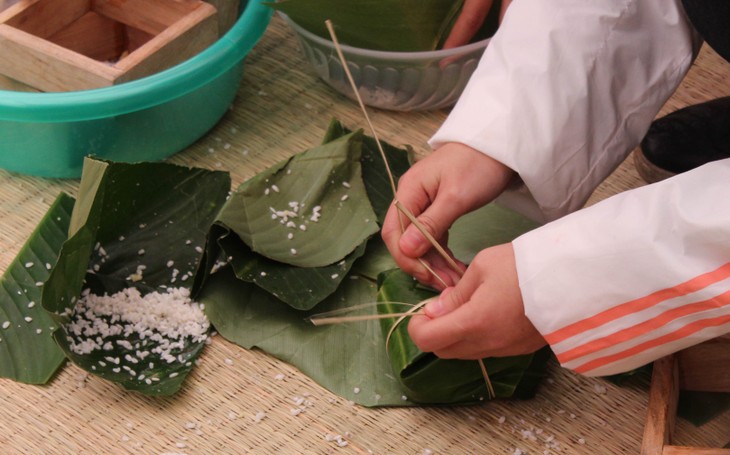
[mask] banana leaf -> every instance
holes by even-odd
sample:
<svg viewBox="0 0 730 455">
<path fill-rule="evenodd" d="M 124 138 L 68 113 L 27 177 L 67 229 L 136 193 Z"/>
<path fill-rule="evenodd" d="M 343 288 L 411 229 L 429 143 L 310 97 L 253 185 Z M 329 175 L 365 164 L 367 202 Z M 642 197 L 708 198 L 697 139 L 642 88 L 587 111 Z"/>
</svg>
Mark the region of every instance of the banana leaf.
<svg viewBox="0 0 730 455">
<path fill-rule="evenodd" d="M 49 274 L 49 269 L 55 264 L 62 245 L 66 238 L 74 200 L 63 192 L 54 202 L 0 280 L 1 284 L 0 289 L 0 377 L 4 377 L 28 384 L 45 384 L 63 363 L 66 357 L 50 335 L 57 327 L 49 314 L 41 308 L 41 283 L 45 282 Z M 25 318 L 32 318 L 28 322 Z"/>
<path fill-rule="evenodd" d="M 74 304 L 85 288 L 98 295 L 112 294 L 128 287 L 138 288 L 142 294 L 171 287 L 190 288 L 201 258 L 207 231 L 224 202 L 230 188 L 230 179 L 227 173 L 193 169 L 161 163 L 128 164 L 86 159 L 78 199 L 72 216 L 68 240 L 64 243 L 58 260 L 43 288 L 42 304 L 60 324 L 53 337 L 68 358 L 85 370 L 118 383 L 128 389 L 151 395 L 168 395 L 177 391 L 205 343 L 187 340 L 184 346 L 172 352 L 178 360 L 168 363 L 152 352 L 143 362 L 129 362 L 127 366 L 135 372 L 134 376 L 121 369 L 126 361 L 114 363 L 103 361 L 107 357 L 121 359 L 133 354 L 146 342 L 136 335 L 122 337 L 136 349 L 115 344 L 119 336 L 109 338 L 112 349 L 79 356 L 70 349 L 71 341 L 76 341 L 65 328 Z M 144 349 L 151 351 L 156 345 L 150 341 Z"/>
<path fill-rule="evenodd" d="M 489 204 L 458 219 L 451 228 L 448 243 L 449 248 L 458 259 L 465 263 L 470 263 L 478 252 L 486 247 L 509 242 L 520 235 L 536 228 L 541 225 L 509 209 L 493 204 Z"/>
<path fill-rule="evenodd" d="M 224 257 L 230 257 L 229 261 L 238 279 L 255 284 L 290 306 L 299 310 L 309 310 L 335 291 L 342 281 L 346 277 L 354 262 L 364 254 L 366 243 L 361 244 L 341 261 L 332 265 L 320 267 L 297 267 L 277 262 L 266 258 L 253 252 L 237 236 L 227 233 L 219 238 L 218 243 L 223 251 Z"/>
<path fill-rule="evenodd" d="M 398 267 L 380 236 L 376 236 L 369 240 L 367 247 L 367 254 L 358 260 L 354 265 L 351 273 L 364 277 L 376 283 L 379 276 L 382 272 L 394 269 Z"/>
<path fill-rule="evenodd" d="M 463 4 L 463 0 L 361 0 L 353 1 L 331 0 L 281 0 L 266 4 L 284 13 L 300 26 L 313 33 L 328 40 L 330 36 L 324 23 L 329 18 L 332 22 L 339 40 L 343 44 L 366 49 L 400 52 L 430 51 L 436 49 L 448 33 Z"/>
<path fill-rule="evenodd" d="M 369 240 L 365 254 L 357 260 L 347 278 L 334 293 L 310 311 L 299 311 L 281 303 L 276 297 L 261 288 L 237 279 L 233 270 L 226 266 L 210 276 L 197 299 L 205 304 L 206 315 L 223 337 L 248 349 L 257 348 L 296 366 L 306 375 L 338 395 L 365 406 L 399 406 L 419 404 L 454 404 L 479 402 L 485 395 L 484 381 L 477 362 L 443 361 L 417 351 L 404 332 L 396 334 L 388 356 L 385 344 L 386 333 L 378 322 L 372 321 L 320 326 L 314 326 L 307 320 L 311 315 L 366 305 L 366 311 L 373 313 L 378 296 L 382 300 L 416 303 L 431 292 L 419 289 L 413 280 L 400 272 L 390 271 L 380 290 L 376 291 L 374 276 L 391 268 L 393 264 L 381 240 L 374 236 Z M 532 355 L 500 359 L 487 359 L 487 367 L 498 397 L 529 397 L 534 393 L 544 371 L 549 351 L 542 350 Z M 500 208 L 487 207 L 454 229 L 450 236 L 456 245 L 463 232 L 480 231 L 484 247 L 502 240 L 501 233 L 510 230 L 498 216 L 507 215 L 507 223 L 518 221 L 512 228 L 512 237 L 522 232 L 522 218 Z M 390 362 L 404 353 L 412 359 L 418 358 L 404 368 L 395 368 Z"/>
<path fill-rule="evenodd" d="M 208 317 L 222 336 L 246 348 L 257 347 L 296 366 L 316 381 L 338 394 L 366 406 L 404 405 L 412 402 L 453 404 L 478 401 L 484 397 L 484 382 L 477 362 L 443 361 L 417 351 L 404 332 L 398 332 L 393 339 L 403 352 L 390 351 L 391 358 L 417 359 L 413 365 L 404 363 L 383 367 L 383 359 L 387 358 L 384 333 L 376 322 L 315 327 L 305 319 L 314 312 L 319 313 L 376 303 L 375 283 L 381 273 L 393 269 L 395 265 L 379 237 L 369 238 L 364 254 L 351 265 L 336 271 L 337 280 L 333 281 L 317 267 L 294 266 L 265 258 L 246 246 L 249 234 L 265 230 L 263 226 L 247 227 L 248 219 L 257 219 L 234 195 L 224 209 L 210 235 L 208 259 L 217 258 L 228 264 L 208 278 L 197 297 L 205 306 Z M 451 246 L 464 257 L 472 257 L 482 247 L 508 241 L 536 225 L 505 209 L 490 206 L 468 217 L 451 231 Z M 545 355 L 532 355 L 516 358 L 488 360 L 499 397 L 530 395 L 534 390 L 545 364 Z M 393 198 L 382 157 L 373 139 L 365 137 L 359 156 L 365 190 L 356 195 L 373 206 L 378 219 L 382 220 Z M 290 162 L 282 163 L 256 177 L 257 188 L 249 193 L 248 207 L 270 195 L 261 191 L 275 183 L 284 194 L 277 176 L 292 178 L 286 171 L 302 155 L 296 155 Z M 416 303 L 420 295 L 413 293 L 413 280 L 401 275 L 402 280 L 388 279 L 380 290 L 380 296 L 396 295 L 400 301 Z M 332 121 L 321 147 L 301 154 L 306 155 L 358 137 L 338 122 Z M 383 143 L 388 161 L 397 178 L 409 167 L 407 151 Z M 340 237 L 320 236 L 310 239 L 321 249 Z M 307 194 L 312 184 L 302 177 L 294 194 Z M 317 168 L 324 168 L 322 162 L 330 155 L 318 155 Z M 319 171 L 314 173 L 314 184 L 323 180 Z M 327 282 L 323 292 L 314 289 L 323 281 Z M 324 185 L 318 192 L 326 193 L 333 187 Z M 329 296 L 318 303 L 309 293 L 318 297 Z M 353 378 L 366 378 L 367 387 Z M 471 240 L 464 240 L 466 236 L 476 237 L 478 246 Z M 254 185 L 248 181 L 241 188 L 250 189 Z M 241 236 L 242 226 L 249 230 Z M 292 196 L 285 195 L 283 200 L 291 200 Z M 378 374 L 372 374 L 374 364 Z"/>
<path fill-rule="evenodd" d="M 388 209 L 394 198 L 391 183 L 386 170 L 386 166 L 374 137 L 364 135 L 362 143 L 362 155 L 361 159 L 362 171 L 362 176 L 369 200 L 377 217 L 378 223 L 382 225 Z M 384 141 L 380 141 L 396 186 L 399 179 L 410 167 L 410 156 L 413 150 L 409 147 L 403 148 L 396 147 Z M 334 119 L 330 123 L 322 143 L 327 143 L 342 137 L 353 132 Z"/>
<path fill-rule="evenodd" d="M 251 284 L 237 279 L 229 267 L 224 267 L 213 274 L 197 298 L 204 303 L 207 317 L 224 338 L 247 349 L 257 348 L 299 368 L 301 372 L 339 396 L 365 406 L 387 406 L 410 404 L 403 397 L 404 393 L 391 371 L 383 346 L 382 333 L 376 321 L 355 324 L 314 327 L 307 319 L 314 312 L 302 312 L 280 303 L 270 294 Z M 376 297 L 375 284 L 366 278 L 347 279 L 332 295 L 318 305 L 317 312 L 374 302 Z"/>
<path fill-rule="evenodd" d="M 375 214 L 368 199 L 362 178 L 361 163 L 362 133 L 357 131 L 301 153 L 261 173 L 242 184 L 225 205 L 217 221 L 231 230 L 255 252 L 275 261 L 299 267 L 323 267 L 339 262 L 379 230 Z M 337 241 L 322 241 L 325 239 L 337 239 Z"/>
<path fill-rule="evenodd" d="M 382 328 L 388 342 L 386 347 L 393 369 L 411 399 L 419 403 L 438 404 L 482 401 L 488 398 L 486 383 L 478 363 L 474 361 L 447 359 L 440 359 L 431 353 L 423 353 L 413 343 L 407 333 L 407 320 L 393 328 L 398 319 L 381 319 Z M 530 355 L 483 359 L 497 399 L 515 397 L 518 390 L 520 398 L 532 396 L 539 381 L 543 377 L 547 359 L 545 350 Z M 438 294 L 422 287 L 409 276 L 399 270 L 395 270 L 381 274 L 378 299 L 383 304 L 378 306 L 378 311 L 382 314 L 402 312 L 404 307 L 391 302 L 419 303 Z"/>
<path fill-rule="evenodd" d="M 348 129 L 336 120 L 332 120 L 320 147 L 305 152 L 277 165 L 244 183 L 225 206 L 209 236 L 208 250 L 206 254 L 209 270 L 219 261 L 230 263 L 239 279 L 253 283 L 275 296 L 280 301 L 300 310 L 309 310 L 333 292 L 347 275 L 355 261 L 363 255 L 366 245 L 361 236 L 349 236 L 355 249 L 343 258 L 336 254 L 329 259 L 338 261 L 322 266 L 299 266 L 290 264 L 290 251 L 282 252 L 286 260 L 282 262 L 267 257 L 253 250 L 243 239 L 253 242 L 253 237 L 248 231 L 258 234 L 268 230 L 250 227 L 249 218 L 270 224 L 270 209 L 261 217 L 254 216 L 254 203 L 259 202 L 258 210 L 264 211 L 261 199 L 268 203 L 276 197 L 288 201 L 302 194 L 327 192 L 332 182 L 318 177 L 311 179 L 299 178 L 295 187 L 284 186 L 295 175 L 310 173 L 318 176 L 326 172 L 320 162 L 335 153 L 341 161 L 350 165 L 354 159 L 359 159 L 361 176 L 357 176 L 358 166 L 351 168 L 350 182 L 363 182 L 366 198 L 359 184 L 347 189 L 348 198 L 358 198 L 371 205 L 378 223 L 382 222 L 393 197 L 392 191 L 381 155 L 373 138 Z M 294 248 L 303 258 L 308 254 L 296 240 L 300 236 L 306 241 L 304 245 L 322 249 L 322 239 L 335 238 L 336 242 L 326 242 L 323 246 L 347 244 L 349 224 L 333 237 L 316 233 L 320 223 L 307 223 L 307 231 L 301 231 L 296 223 L 291 228 L 284 228 L 283 233 L 292 233 L 294 238 L 282 237 L 282 231 L 270 237 L 272 248 Z M 383 142 L 383 147 L 396 179 L 409 167 L 408 151 Z M 334 211 L 325 202 L 338 207 L 342 201 L 335 197 L 322 202 L 322 213 Z M 324 182 L 324 188 L 306 187 L 307 182 L 313 181 L 315 186 Z M 202 277 L 195 289 L 200 289 L 206 277 Z M 272 225 L 274 229 L 283 230 L 280 223 Z M 338 220 L 343 222 L 352 220 L 348 217 Z M 233 224 L 238 227 L 232 230 L 227 224 Z M 279 192 L 271 192 L 274 184 Z M 389 259 L 390 269 L 396 265 Z M 304 173 L 302 162 L 307 166 Z M 263 198 L 254 196 L 264 194 Z M 335 186 L 337 192 L 342 189 Z"/>
<path fill-rule="evenodd" d="M 68 358 L 86 370 L 121 384 L 126 388 L 153 395 L 167 395 L 178 390 L 204 343 L 188 343 L 176 353 L 177 361 L 169 366 L 150 357 L 155 366 L 134 370 L 147 381 L 118 370 L 120 364 L 101 364 L 108 357 L 122 358 L 131 351 L 116 345 L 109 351 L 78 355 L 69 348 L 75 340 L 63 326 L 82 291 L 110 294 L 132 286 L 145 293 L 179 285 L 199 292 L 198 300 L 206 304 L 206 314 L 223 336 L 247 348 L 257 347 L 298 366 L 303 372 L 341 396 L 367 406 L 388 406 L 421 403 L 463 403 L 480 399 L 479 385 L 462 380 L 473 375 L 472 368 L 457 369 L 439 361 L 424 361 L 421 355 L 407 371 L 393 370 L 387 356 L 398 358 L 399 352 L 386 352 L 385 335 L 378 321 L 317 327 L 305 319 L 316 311 L 308 305 L 315 303 L 317 313 L 365 304 L 376 305 L 376 278 L 394 265 L 376 232 L 392 196 L 387 189 L 379 153 L 373 141 L 334 122 L 322 147 L 296 156 L 242 185 L 245 190 L 260 185 L 283 197 L 317 194 L 313 201 L 343 202 L 340 195 L 344 187 L 357 210 L 342 216 L 333 210 L 338 228 L 329 228 L 324 203 L 322 211 L 324 230 L 309 239 L 316 244 L 301 247 L 305 254 L 319 257 L 318 261 L 304 261 L 312 267 L 275 262 L 254 251 L 231 225 L 251 227 L 258 221 L 251 207 L 260 207 L 267 196 L 245 199 L 242 207 L 225 200 L 231 183 L 227 174 L 156 163 L 126 164 L 87 159 L 77 200 L 70 218 L 68 236 L 42 290 L 41 303 L 59 325 L 53 337 Z M 451 233 L 452 246 L 468 255 L 475 244 L 459 245 L 460 232 L 485 234 L 478 248 L 514 237 L 531 226 L 513 214 L 490 208 L 486 218 L 477 216 Z M 490 367 L 501 396 L 518 396 L 533 389 L 543 362 L 535 355 L 529 360 L 496 361 Z M 308 301 L 302 295 L 303 283 L 318 286 L 316 279 L 333 281 L 301 310 L 285 304 L 281 299 Z M 414 281 L 385 280 L 381 295 L 420 299 L 420 294 L 408 296 Z M 398 176 L 408 167 L 407 152 L 384 144 Z M 368 229 L 351 234 L 351 220 L 368 218 Z M 307 169 L 294 183 L 288 171 Z M 407 339 L 395 336 L 395 345 L 406 346 Z M 440 385 L 432 396 L 422 387 Z M 250 230 L 250 239 L 266 228 L 257 227 Z M 460 372 L 453 381 L 446 374 L 452 370 Z M 343 239 L 347 247 L 329 248 Z M 349 187 L 335 184 L 347 180 Z M 125 338 L 133 344 L 142 340 Z"/>
</svg>

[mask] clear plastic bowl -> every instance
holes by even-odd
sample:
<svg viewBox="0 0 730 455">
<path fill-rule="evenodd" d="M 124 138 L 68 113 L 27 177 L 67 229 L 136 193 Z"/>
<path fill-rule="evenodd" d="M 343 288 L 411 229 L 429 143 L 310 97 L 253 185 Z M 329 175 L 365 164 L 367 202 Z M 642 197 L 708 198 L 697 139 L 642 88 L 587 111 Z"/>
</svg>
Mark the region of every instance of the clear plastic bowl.
<svg viewBox="0 0 730 455">
<path fill-rule="evenodd" d="M 432 110 L 448 107 L 455 103 L 466 85 L 489 41 L 486 39 L 457 48 L 425 52 L 385 52 L 352 47 L 345 45 L 340 46 L 363 102 L 367 105 L 379 108 L 400 111 Z M 339 92 L 354 100 L 355 96 L 337 55 L 332 41 L 324 39 L 302 28 L 285 15 L 280 13 L 297 37 L 302 52 L 320 78 Z"/>
<path fill-rule="evenodd" d="M 228 32 L 211 46 L 196 56 L 172 68 L 142 79 L 106 88 L 62 93 L 31 93 L 0 90 L 0 168 L 15 172 L 46 177 L 73 178 L 80 176 L 84 157 L 90 155 L 109 160 L 132 162 L 163 159 L 187 147 L 214 126 L 228 109 L 238 89 L 242 75 L 244 58 L 263 34 L 270 20 L 273 11 L 260 0 L 242 0 L 239 19 Z"/>
</svg>

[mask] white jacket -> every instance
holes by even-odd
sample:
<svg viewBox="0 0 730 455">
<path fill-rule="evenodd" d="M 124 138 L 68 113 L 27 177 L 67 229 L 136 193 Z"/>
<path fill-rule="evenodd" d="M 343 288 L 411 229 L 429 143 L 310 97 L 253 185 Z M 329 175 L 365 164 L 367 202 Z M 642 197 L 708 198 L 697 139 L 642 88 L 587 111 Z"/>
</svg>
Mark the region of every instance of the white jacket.
<svg viewBox="0 0 730 455">
<path fill-rule="evenodd" d="M 513 2 L 457 105 L 431 141 L 433 148 L 447 142 L 462 142 L 508 165 L 521 176 L 526 191 L 504 195 L 503 200 L 519 211 L 549 223 L 513 241 L 526 315 L 549 343 L 562 365 L 587 375 L 606 375 L 626 371 L 694 344 L 730 331 L 730 160 L 719 161 L 665 181 L 620 194 L 581 211 L 592 191 L 620 164 L 643 137 L 656 114 L 686 74 L 701 43 L 684 14 L 680 0 L 518 0 Z"/>
</svg>

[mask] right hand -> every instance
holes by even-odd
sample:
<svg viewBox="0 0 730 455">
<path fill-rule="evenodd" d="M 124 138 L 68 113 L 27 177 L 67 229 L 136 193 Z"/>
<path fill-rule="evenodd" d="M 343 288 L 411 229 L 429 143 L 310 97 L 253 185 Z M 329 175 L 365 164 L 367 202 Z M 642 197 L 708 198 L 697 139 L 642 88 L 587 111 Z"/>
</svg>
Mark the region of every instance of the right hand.
<svg viewBox="0 0 730 455">
<path fill-rule="evenodd" d="M 416 217 L 425 228 L 441 245 L 445 247 L 450 226 L 461 216 L 490 202 L 502 192 L 509 183 L 514 173 L 510 168 L 482 153 L 461 143 L 447 143 L 412 166 L 400 179 L 396 196 L 396 200 Z M 431 245 L 423 234 L 392 204 L 386 216 L 382 229 L 382 237 L 392 256 L 400 268 L 423 283 L 437 289 L 443 289 L 444 285 L 437 279 L 418 261 L 420 257 L 451 287 L 459 281 L 460 274 L 450 268 L 447 263 Z"/>
</svg>

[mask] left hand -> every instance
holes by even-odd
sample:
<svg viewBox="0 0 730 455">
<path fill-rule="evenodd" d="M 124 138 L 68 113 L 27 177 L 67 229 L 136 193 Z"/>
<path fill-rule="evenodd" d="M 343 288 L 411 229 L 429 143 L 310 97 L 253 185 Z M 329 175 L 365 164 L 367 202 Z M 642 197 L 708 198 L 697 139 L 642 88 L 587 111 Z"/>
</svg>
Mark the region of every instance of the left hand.
<svg viewBox="0 0 730 455">
<path fill-rule="evenodd" d="M 515 264 L 514 252 L 511 243 L 482 250 L 467 269 L 463 277 L 454 287 L 448 288 L 438 297 L 425 306 L 425 314 L 411 317 L 408 328 L 411 338 L 423 352 L 432 352 L 441 358 L 472 359 L 528 354 L 535 351 L 547 343 L 525 315 Z"/>
<path fill-rule="evenodd" d="M 457 47 L 468 44 L 481 27 L 493 5 L 494 0 L 465 0 L 462 9 L 442 47 L 445 49 Z M 501 6 L 499 18 L 500 23 L 505 12 L 511 1 L 512 0 L 503 0 Z"/>
<path fill-rule="evenodd" d="M 461 143 L 447 143 L 416 163 L 399 179 L 396 199 L 416 217 L 434 239 L 445 246 L 449 228 L 459 217 L 490 202 L 505 189 L 515 174 L 510 168 L 479 151 Z M 391 204 L 381 231 L 382 237 L 393 258 L 401 269 L 421 282 L 437 289 L 442 289 L 457 282 L 461 274 L 452 270 L 427 239 L 406 217 L 401 215 L 395 205 Z M 423 260 L 442 280 L 432 275 L 419 260 Z"/>
</svg>

